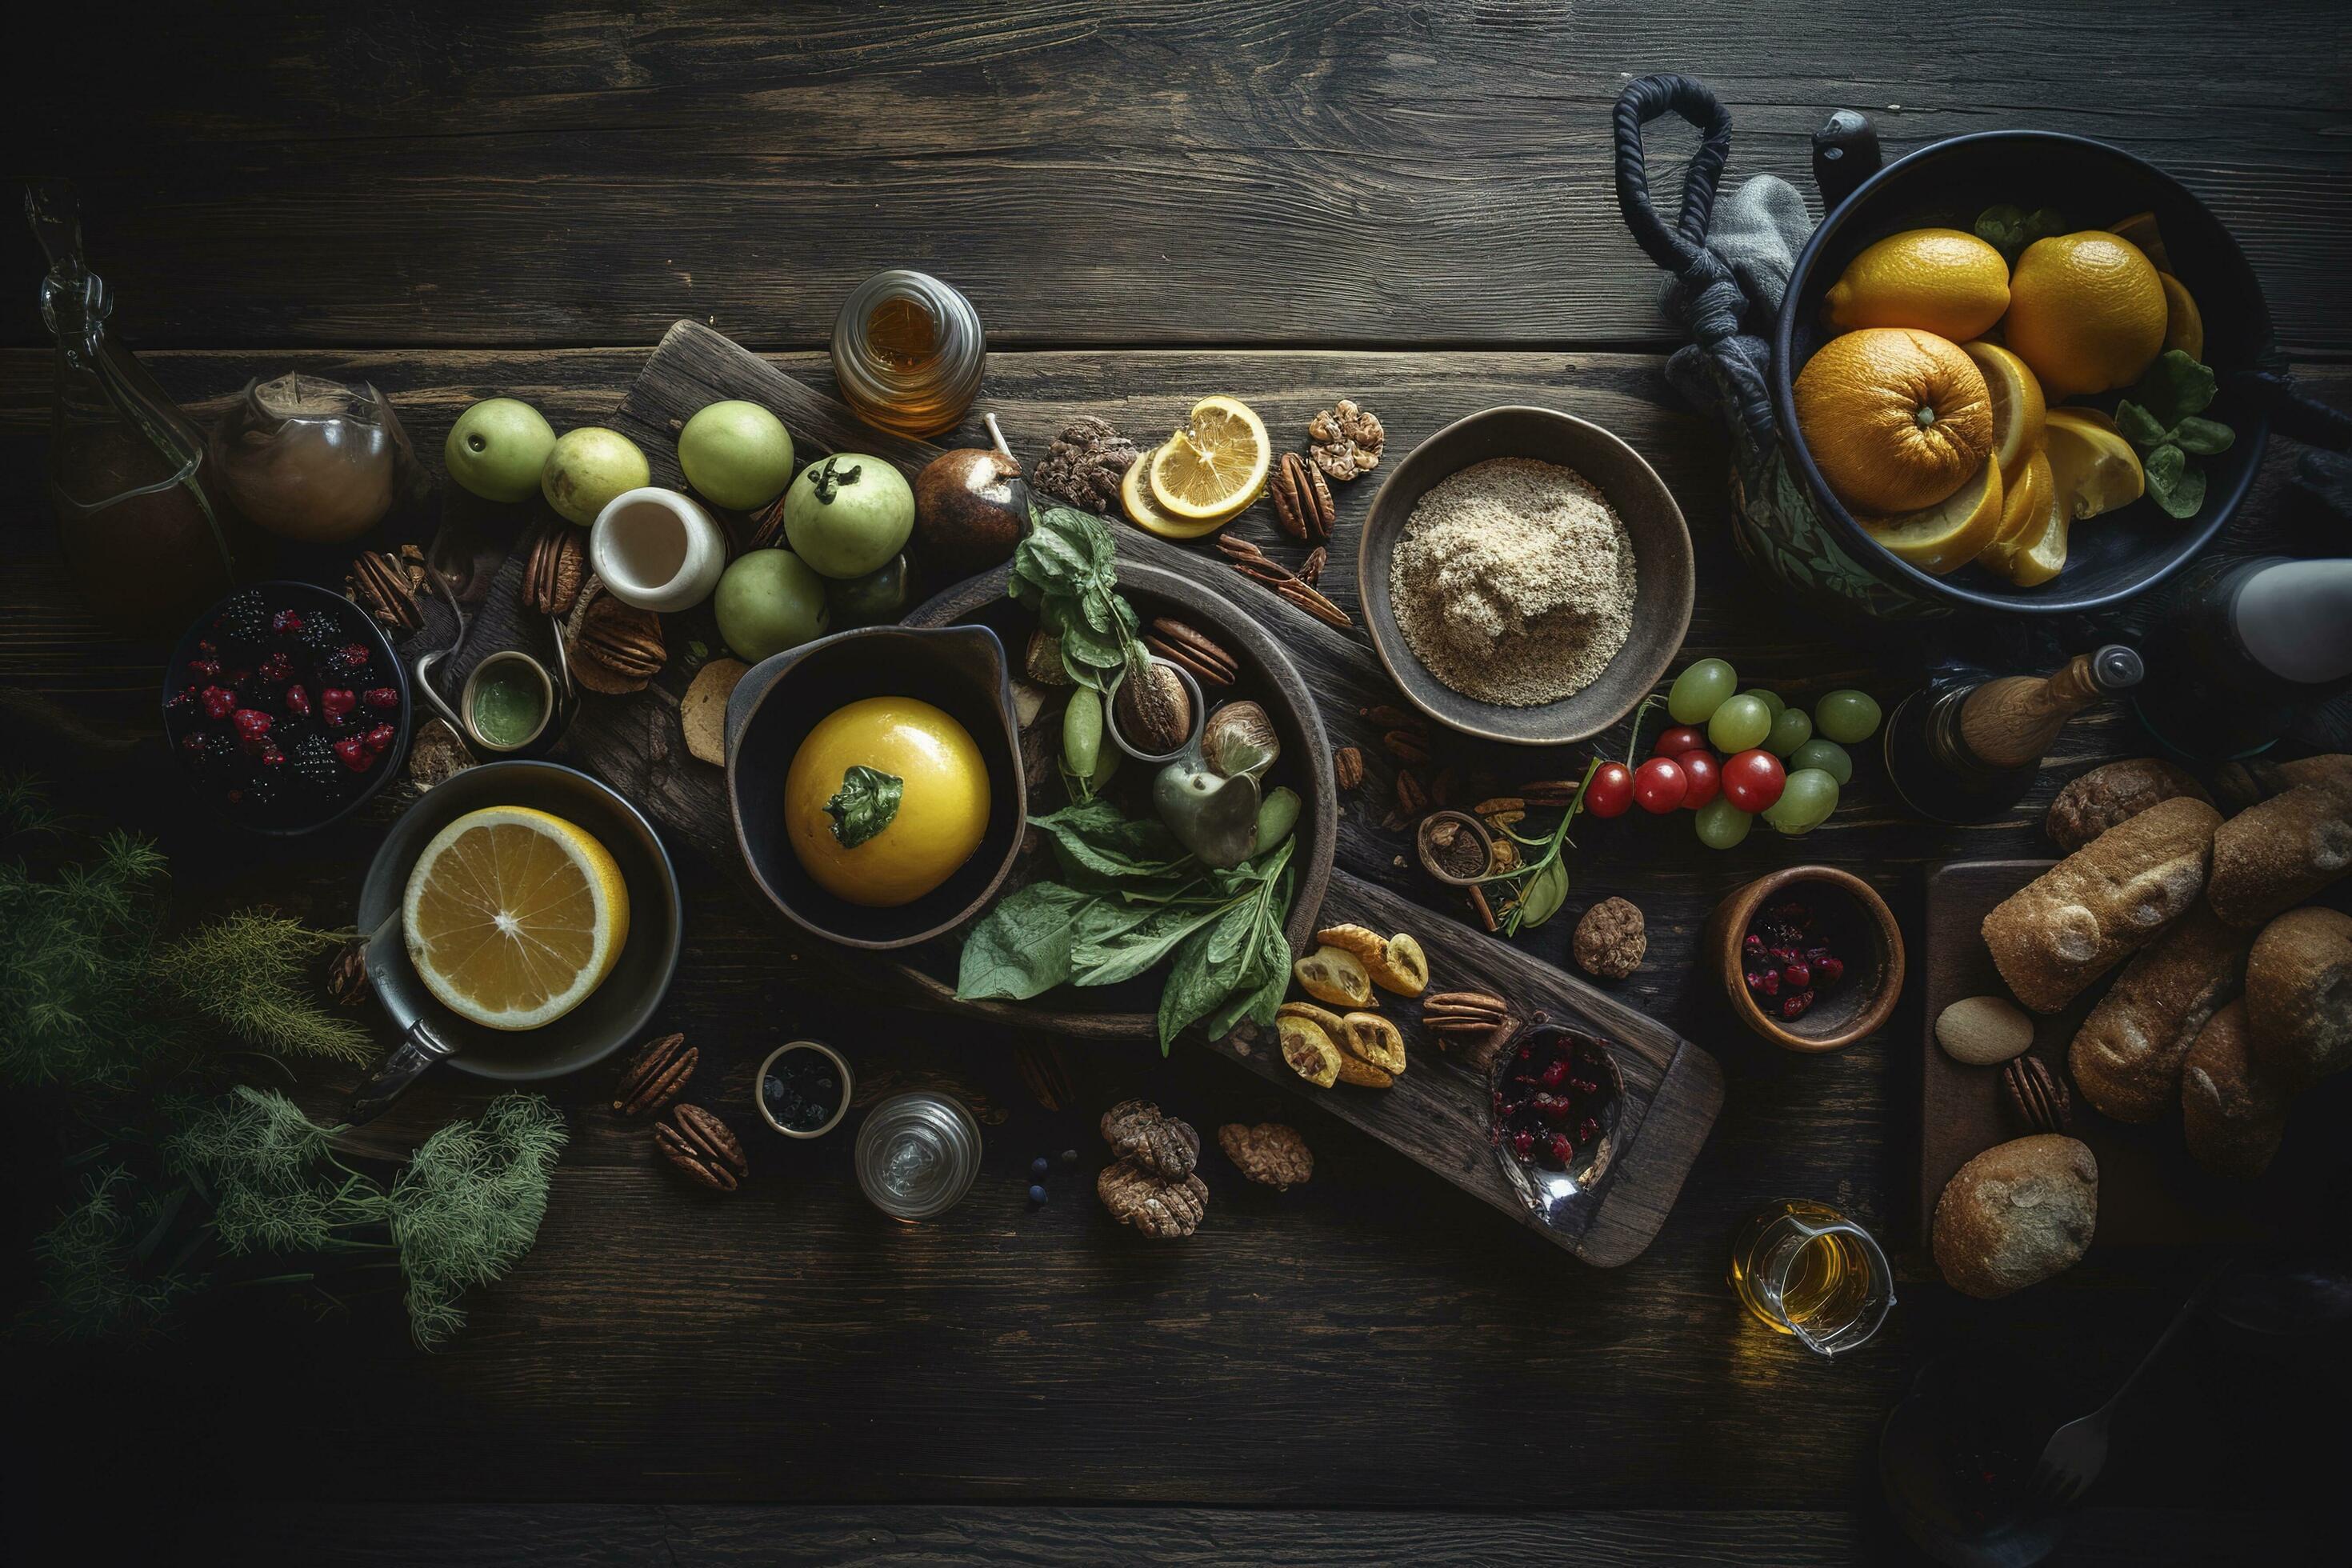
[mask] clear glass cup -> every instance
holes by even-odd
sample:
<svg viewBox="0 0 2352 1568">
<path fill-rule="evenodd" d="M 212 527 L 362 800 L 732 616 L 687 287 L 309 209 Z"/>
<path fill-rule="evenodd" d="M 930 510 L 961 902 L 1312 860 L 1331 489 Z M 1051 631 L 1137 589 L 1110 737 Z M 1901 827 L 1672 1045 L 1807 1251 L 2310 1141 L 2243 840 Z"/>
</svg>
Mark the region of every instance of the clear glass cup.
<svg viewBox="0 0 2352 1568">
<path fill-rule="evenodd" d="M 927 437 L 958 426 L 978 395 L 985 356 L 985 341 L 978 313 L 961 292 L 927 273 L 895 268 L 870 277 L 851 291 L 835 321 L 831 347 L 838 391 L 862 419 L 882 430 L 908 437 Z"/>
<path fill-rule="evenodd" d="M 933 1218 L 951 1208 L 966 1195 L 977 1176 L 982 1151 L 981 1129 L 965 1107 L 954 1099 L 919 1090 L 902 1093 L 879 1102 L 870 1110 L 857 1134 L 853 1161 L 860 1188 L 876 1206 L 896 1219 L 913 1221 Z"/>
<path fill-rule="evenodd" d="M 417 470 L 411 444 L 391 404 L 368 383 L 351 385 L 306 374 L 291 373 L 266 381 L 249 382 L 242 397 L 223 413 L 208 441 L 207 458 L 234 507 L 251 522 L 279 537 L 317 543 L 346 542 L 378 524 L 414 487 Z"/>
<path fill-rule="evenodd" d="M 1808 1200 L 1784 1199 L 1770 1203 L 1746 1220 L 1735 1234 L 1727 1279 L 1737 1298 L 1760 1321 L 1777 1331 L 1790 1334 L 1811 1352 L 1829 1359 L 1859 1348 L 1879 1331 L 1895 1301 L 1891 1267 L 1875 1240 L 1859 1226 L 1829 1206 Z"/>
</svg>

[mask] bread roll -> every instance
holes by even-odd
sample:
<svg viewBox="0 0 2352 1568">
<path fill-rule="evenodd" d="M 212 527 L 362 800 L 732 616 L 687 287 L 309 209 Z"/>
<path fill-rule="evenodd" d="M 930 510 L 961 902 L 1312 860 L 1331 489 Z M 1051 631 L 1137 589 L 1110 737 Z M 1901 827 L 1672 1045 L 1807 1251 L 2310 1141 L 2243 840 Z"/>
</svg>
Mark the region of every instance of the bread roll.
<svg viewBox="0 0 2352 1568">
<path fill-rule="evenodd" d="M 2352 1064 L 2352 918 L 2328 908 L 2295 909 L 2269 922 L 2252 944 L 2247 969 L 2247 1010 L 2252 1056 L 2267 1075 L 2293 1093 Z"/>
<path fill-rule="evenodd" d="M 2154 940 L 2170 921 L 2193 905 L 2202 889 L 2219 815 L 2209 804 L 2185 796 L 2162 801 L 2104 834 L 1991 910 L 1980 929 L 1998 969 L 2020 1002 L 2037 1012 L 2056 1013 L 2105 971 Z"/>
<path fill-rule="evenodd" d="M 2184 1131 L 2189 1151 L 2204 1169 L 2221 1176 L 2251 1180 L 2264 1173 L 2282 1142 L 2293 1091 L 2252 1062 L 2246 1005 L 2242 998 L 2217 1009 L 2200 1032 L 2182 1066 L 2181 1090 Z"/>
<path fill-rule="evenodd" d="M 2078 1031 L 2070 1047 L 2069 1065 L 2077 1086 L 2093 1106 L 2117 1121 L 2140 1124 L 2159 1120 L 2177 1100 L 2181 1062 L 2211 1015 L 2242 983 L 2250 939 L 2198 902 L 2158 940 L 2134 957 Z"/>
<path fill-rule="evenodd" d="M 2207 900 L 2227 922 L 2250 929 L 2307 900 L 2352 869 L 2352 783 L 2330 779 L 2301 784 L 2244 811 L 2223 825 L 2215 836 Z"/>
<path fill-rule="evenodd" d="M 2185 796 L 2210 803 L 2210 796 L 2195 778 L 2175 764 L 2157 758 L 2137 758 L 2105 763 L 2074 778 L 2061 789 L 2052 804 L 2045 823 L 2050 837 L 2069 853 L 2081 848 L 2107 830 L 2166 799 Z"/>
<path fill-rule="evenodd" d="M 2301 784 L 2333 780 L 2352 784 L 2352 754 L 2332 753 L 2278 763 L 2262 758 L 2222 765 L 2216 777 L 2216 787 L 2225 808 L 2235 812 Z"/>
<path fill-rule="evenodd" d="M 2082 1258 L 2096 1229 L 2097 1162 L 2087 1145 L 2061 1134 L 2036 1134 L 1997 1145 L 1974 1157 L 1955 1174 L 1939 1196 L 1932 1225 L 1932 1252 L 1945 1282 L 1969 1295 L 1987 1299 L 2002 1296 L 2060 1273 Z"/>
</svg>

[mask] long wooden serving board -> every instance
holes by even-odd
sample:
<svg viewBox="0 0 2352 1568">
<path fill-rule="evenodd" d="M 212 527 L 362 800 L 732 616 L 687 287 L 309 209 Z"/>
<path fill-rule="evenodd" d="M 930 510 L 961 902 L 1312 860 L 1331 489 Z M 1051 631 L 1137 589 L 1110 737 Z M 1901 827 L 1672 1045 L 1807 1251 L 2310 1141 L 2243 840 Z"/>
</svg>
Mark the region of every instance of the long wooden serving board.
<svg viewBox="0 0 2352 1568">
<path fill-rule="evenodd" d="M 1522 1019 L 1538 1012 L 1611 1041 L 1626 1086 L 1610 1171 L 1591 1194 L 1548 1226 L 1519 1199 L 1498 1166 L 1488 1138 L 1488 1088 L 1478 1052 L 1443 1053 L 1417 1025 L 1417 1004 L 1381 998 L 1412 1043 L 1412 1067 L 1387 1091 L 1312 1089 L 1284 1066 L 1270 1039 L 1214 1041 L 1209 1047 L 1343 1118 L 1591 1264 L 1612 1268 L 1634 1258 L 1657 1234 L 1720 1108 L 1724 1079 L 1715 1058 L 1638 1010 L 1501 942 L 1348 871 L 1349 847 L 1386 860 L 1395 851 L 1349 821 L 1322 905 L 1322 923 L 1359 922 L 1384 932 L 1412 931 L 1429 953 L 1435 989 L 1479 988 L 1505 996 Z M 835 400 L 697 322 L 680 321 L 668 331 L 627 394 L 612 424 L 646 448 L 656 483 L 682 486 L 674 440 L 686 417 L 713 400 L 745 397 L 772 409 L 790 427 L 803 456 L 853 448 L 889 459 L 912 477 L 940 448 L 869 428 Z M 651 689 L 634 698 L 589 698 L 564 741 L 564 752 L 644 805 L 660 825 L 728 866 L 739 863 L 721 771 L 687 758 L 678 739 L 677 705 L 697 660 L 677 658 L 677 648 L 694 639 L 719 645 L 707 609 L 665 619 L 674 656 Z M 1269 595 L 1249 607 L 1304 672 L 1329 730 L 1362 740 L 1360 709 L 1394 700 L 1393 689 L 1361 636 L 1329 627 Z M 1133 1037 L 1132 1019 L 956 1001 L 943 981 L 909 967 L 898 971 L 907 1002 L 1093 1038 Z M 512 609 L 519 563 L 509 561 L 484 598 L 477 649 L 536 634 Z M 1200 579 L 1212 570 L 1203 555 L 1123 528 L 1121 553 Z"/>
</svg>

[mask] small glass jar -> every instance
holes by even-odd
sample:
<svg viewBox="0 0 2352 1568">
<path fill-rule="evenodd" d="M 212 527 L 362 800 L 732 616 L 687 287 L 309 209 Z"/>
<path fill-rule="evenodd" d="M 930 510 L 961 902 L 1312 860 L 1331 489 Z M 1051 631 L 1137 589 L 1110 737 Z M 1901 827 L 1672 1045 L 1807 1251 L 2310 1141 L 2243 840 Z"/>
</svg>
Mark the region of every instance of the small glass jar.
<svg viewBox="0 0 2352 1568">
<path fill-rule="evenodd" d="M 352 385 L 294 372 L 266 382 L 249 382 L 242 398 L 224 412 L 209 440 L 207 457 L 232 504 L 249 521 L 278 537 L 316 543 L 346 542 L 377 525 L 414 484 L 416 469 L 411 443 L 390 403 L 368 383 Z"/>
<path fill-rule="evenodd" d="M 923 272 L 895 268 L 874 275 L 853 289 L 836 320 L 830 346 L 839 393 L 863 420 L 883 430 L 908 437 L 928 437 L 957 426 L 978 396 L 986 349 L 981 321 L 970 301 L 954 288 Z"/>
<path fill-rule="evenodd" d="M 980 1127 L 964 1106 L 953 1099 L 925 1091 L 908 1091 L 884 1100 L 873 1107 L 858 1131 L 853 1160 L 860 1187 L 874 1205 L 894 1218 L 911 1222 L 938 1216 L 961 1201 L 978 1174 L 982 1148 Z"/>
</svg>

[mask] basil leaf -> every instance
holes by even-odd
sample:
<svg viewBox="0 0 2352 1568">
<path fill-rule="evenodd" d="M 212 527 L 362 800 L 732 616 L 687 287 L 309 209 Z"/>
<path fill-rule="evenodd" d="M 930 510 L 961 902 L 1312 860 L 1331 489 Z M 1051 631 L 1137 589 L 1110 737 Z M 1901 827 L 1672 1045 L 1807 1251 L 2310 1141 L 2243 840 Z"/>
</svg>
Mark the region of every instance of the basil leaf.
<svg viewBox="0 0 2352 1568">
<path fill-rule="evenodd" d="M 2192 416 L 2182 419 L 2171 437 L 2187 454 L 2213 455 L 2226 450 L 2234 443 L 2234 432 L 2231 426 L 2210 419 Z"/>
<path fill-rule="evenodd" d="M 2190 467 L 2181 447 L 2168 442 L 2152 451 L 2143 464 L 2147 493 L 2165 513 L 2179 520 L 2194 515 L 2202 504 L 2207 482 L 2202 469 Z"/>
<path fill-rule="evenodd" d="M 1568 882 L 1563 863 L 1556 858 L 1529 878 L 1521 889 L 1518 900 L 1519 929 L 1532 929 L 1548 921 L 1563 906 L 1568 889 Z"/>
<path fill-rule="evenodd" d="M 2024 210 L 2013 205 L 2002 204 L 1985 208 L 1975 220 L 1973 231 L 1976 236 L 2002 253 L 2004 258 L 2012 261 L 2026 243 L 2024 229 L 2027 219 Z"/>
<path fill-rule="evenodd" d="M 964 999 L 1029 999 L 1069 981 L 1077 916 L 1095 896 L 1082 890 L 1050 882 L 1033 883 L 1003 898 L 971 929 L 961 952 L 957 994 Z"/>
<path fill-rule="evenodd" d="M 2214 372 L 2181 350 L 2172 349 L 2162 353 L 2132 390 L 2135 400 L 2144 405 L 2168 430 L 2189 416 L 2200 414 L 2214 399 L 2218 384 Z"/>
<path fill-rule="evenodd" d="M 841 787 L 824 808 L 833 820 L 833 834 L 845 847 L 855 848 L 884 831 L 896 817 L 903 795 L 902 779 L 862 764 L 854 764 L 845 772 Z"/>
<path fill-rule="evenodd" d="M 2144 448 L 2151 448 L 2164 442 L 2168 435 L 2167 428 L 2145 407 L 2127 399 L 2118 403 L 2115 414 L 2115 421 L 2119 431 L 2135 446 Z"/>
</svg>

